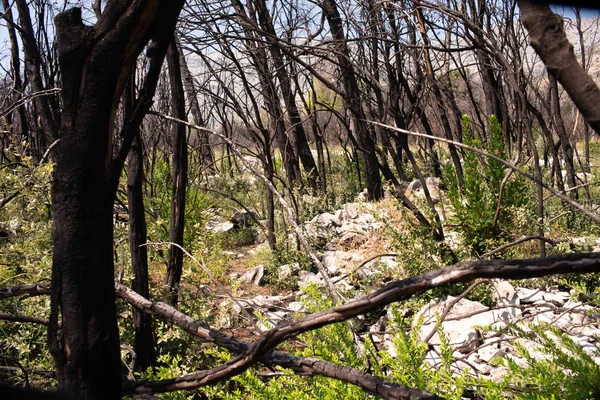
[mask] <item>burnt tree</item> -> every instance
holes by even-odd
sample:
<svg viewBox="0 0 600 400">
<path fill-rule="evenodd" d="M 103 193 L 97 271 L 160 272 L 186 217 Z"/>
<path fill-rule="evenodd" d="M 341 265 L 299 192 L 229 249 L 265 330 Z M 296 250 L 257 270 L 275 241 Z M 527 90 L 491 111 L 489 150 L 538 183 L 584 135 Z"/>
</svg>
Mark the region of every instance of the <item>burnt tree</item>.
<svg viewBox="0 0 600 400">
<path fill-rule="evenodd" d="M 188 168 L 188 158 L 186 128 L 183 124 L 173 124 L 174 137 L 172 163 L 172 187 L 171 216 L 169 238 L 170 242 L 183 246 L 185 218 L 186 191 Z M 173 116 L 182 120 L 186 120 L 184 91 L 181 72 L 180 57 L 174 38 L 167 52 L 167 59 L 171 94 L 172 110 Z M 174 246 L 169 246 L 168 263 L 166 279 L 166 287 L 168 291 L 165 301 L 172 306 L 176 306 L 178 302 L 178 296 L 183 264 L 183 253 L 181 249 Z"/>
<path fill-rule="evenodd" d="M 517 0 L 521 13 L 520 19 L 530 35 L 530 44 L 543 61 L 549 73 L 563 86 L 585 119 L 596 132 L 600 135 L 600 90 L 593 80 L 578 62 L 573 49 L 566 36 L 562 17 L 552 12 L 548 5 L 529 0 Z"/>
<path fill-rule="evenodd" d="M 145 298 L 149 299 L 149 287 L 147 247 L 143 245 L 147 242 L 147 231 L 143 191 L 144 174 L 143 165 L 143 153 L 140 127 L 135 125 L 135 138 L 128 157 L 127 190 L 128 198 L 129 237 L 131 260 L 133 274 L 132 289 Z M 134 349 L 138 360 L 134 365 L 135 371 L 143 371 L 156 363 L 156 354 L 152 326 L 152 317 L 134 308 L 132 312 L 134 331 Z M 133 77 L 132 77 L 125 92 L 124 98 L 126 119 L 130 118 L 133 113 L 135 86 Z"/>
<path fill-rule="evenodd" d="M 341 75 L 341 79 L 344 90 L 343 97 L 345 105 L 352 115 L 358 148 L 362 155 L 369 200 L 377 200 L 383 197 L 383 189 L 381 181 L 379 162 L 376 152 L 376 146 L 373 133 L 368 126 L 361 96 L 361 91 L 359 87 L 355 70 L 350 58 L 350 51 L 348 47 L 341 17 L 335 0 L 323 0 L 320 5 L 330 26 L 332 35 L 335 41 L 334 46 Z"/>
<path fill-rule="evenodd" d="M 48 331 L 49 347 L 56 365 L 59 389 L 80 399 L 121 399 L 121 366 L 114 287 L 113 232 L 113 205 L 119 176 L 133 138 L 130 133 L 124 137 L 116 158 L 112 159 L 115 116 L 126 81 L 130 77 L 139 54 L 152 37 L 154 43 L 161 43 L 172 36 L 183 1 L 114 0 L 108 3 L 94 26 L 84 26 L 80 8 L 74 8 L 59 14 L 55 20 L 62 88 L 62 114 L 57 159 L 52 186 L 53 236 L 53 258 L 50 323 Z M 140 118 L 153 95 L 155 86 L 149 85 L 140 101 L 136 102 L 136 115 Z M 157 46 L 149 57 L 161 65 L 167 47 Z"/>
</svg>

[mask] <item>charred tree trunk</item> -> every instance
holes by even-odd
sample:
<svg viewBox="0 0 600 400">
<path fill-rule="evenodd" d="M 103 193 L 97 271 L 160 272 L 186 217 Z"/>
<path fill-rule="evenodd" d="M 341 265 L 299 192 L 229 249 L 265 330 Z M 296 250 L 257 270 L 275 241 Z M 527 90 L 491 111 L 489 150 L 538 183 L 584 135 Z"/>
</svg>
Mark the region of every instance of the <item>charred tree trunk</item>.
<svg viewBox="0 0 600 400">
<path fill-rule="evenodd" d="M 600 135 L 600 90 L 593 80 L 578 62 L 575 56 L 573 47 L 568 41 L 564 30 L 563 19 L 558 15 L 553 13 L 548 5 L 529 0 L 517 0 L 521 13 L 521 20 L 530 35 L 530 43 L 545 64 L 548 72 L 558 80 L 569 95 L 583 116 L 593 129 Z"/>
<path fill-rule="evenodd" d="M 426 77 L 422 70 L 421 65 L 417 62 L 414 63 L 414 69 L 417 80 L 414 91 L 412 88 L 404 71 L 402 61 L 399 50 L 399 46 L 396 46 L 395 63 L 397 80 L 402 86 L 412 109 L 405 113 L 408 115 L 414 113 L 420 120 L 424 131 L 427 135 L 434 136 L 435 134 L 425 111 L 421 106 L 419 97 L 423 95 L 423 92 L 426 85 Z M 425 139 L 425 146 L 429 161 L 429 167 L 434 176 L 441 177 L 441 164 L 435 148 L 435 144 L 433 139 Z M 414 27 L 414 23 L 406 15 L 404 18 L 407 26 L 409 38 L 409 45 L 417 48 L 416 31 Z M 398 23 L 394 14 L 388 14 L 388 18 L 395 38 L 399 35 Z M 408 120 L 399 115 L 395 118 L 398 124 L 401 121 L 406 127 Z M 408 146 L 408 139 L 402 139 L 399 145 L 404 146 Z M 402 138 L 402 136 L 397 137 Z"/>
<path fill-rule="evenodd" d="M 331 29 L 332 35 L 335 40 L 338 64 L 342 75 L 341 79 L 344 87 L 344 101 L 346 106 L 352 115 L 358 148 L 362 155 L 364 166 L 364 171 L 369 200 L 379 200 L 383 195 L 380 172 L 379 163 L 376 152 L 376 146 L 373 135 L 366 122 L 365 114 L 361 98 L 361 92 L 357 80 L 354 68 L 350 59 L 350 52 L 347 45 L 341 18 L 335 0 L 323 0 L 321 5 Z"/>
<path fill-rule="evenodd" d="M 144 178 L 143 165 L 143 155 L 142 142 L 139 129 L 136 129 L 135 139 L 129 154 L 127 181 L 129 228 L 129 237 L 132 271 L 133 271 L 132 290 L 149 300 L 149 285 L 147 247 L 143 244 L 147 243 L 147 232 L 143 192 L 143 182 Z M 133 307 L 132 314 L 134 333 L 134 348 L 137 358 L 135 365 L 135 370 L 141 372 L 156 364 L 156 355 L 152 325 L 152 316 Z M 132 77 L 125 93 L 125 114 L 128 119 L 133 114 L 134 82 Z"/>
<path fill-rule="evenodd" d="M 315 190 L 318 186 L 318 177 L 317 168 L 309 146 L 307 136 L 303 126 L 299 111 L 296 104 L 294 93 L 292 89 L 290 75 L 285 66 L 283 55 L 280 49 L 276 44 L 277 36 L 272 20 L 264 0 L 254 0 L 259 23 L 264 33 L 265 39 L 269 44 L 268 49 L 274 65 L 275 74 L 279 83 L 292 131 L 294 132 L 295 151 L 308 175 L 308 182 Z"/>
<path fill-rule="evenodd" d="M 476 28 L 472 30 L 473 42 L 477 47 L 475 54 L 477 61 L 477 67 L 482 80 L 482 88 L 484 93 L 486 108 L 486 117 L 495 115 L 500 123 L 504 124 L 504 116 L 500 94 L 501 90 L 500 86 L 500 82 L 494 71 L 494 65 L 490 56 L 483 48 L 484 41 L 483 32 L 485 15 L 490 12 L 486 8 L 485 0 L 469 0 L 469 5 L 467 8 L 471 14 L 471 21 Z M 510 138 L 507 127 L 503 126 L 505 134 L 505 144 L 510 150 Z"/>
<path fill-rule="evenodd" d="M 7 29 L 10 42 L 11 58 L 11 67 L 13 83 L 12 98 L 12 102 L 15 103 L 21 99 L 25 88 L 21 77 L 19 47 L 11 7 L 8 0 L 2 0 L 2 4 L 4 11 L 4 18 L 7 23 Z M 18 135 L 19 139 L 28 142 L 30 147 L 34 144 L 30 142 L 28 125 L 25 111 L 25 107 L 22 103 L 11 116 L 9 115 L 14 134 Z"/>
<path fill-rule="evenodd" d="M 174 137 L 172 167 L 173 180 L 172 185 L 171 219 L 169 236 L 170 242 L 183 246 L 185 218 L 186 191 L 188 167 L 188 158 L 186 132 L 186 127 L 182 124 L 174 123 Z M 185 109 L 185 102 L 180 63 L 180 59 L 175 40 L 173 40 L 167 53 L 167 59 L 171 92 L 172 112 L 174 117 L 182 120 L 186 120 Z M 166 285 L 168 291 L 166 302 L 173 307 L 177 306 L 179 290 L 183 264 L 183 250 L 171 245 L 169 249 Z"/>
<path fill-rule="evenodd" d="M 569 136 L 565 128 L 564 120 L 563 120 L 561 112 L 557 81 L 553 76 L 549 74 L 550 96 L 551 110 L 554 121 L 554 125 L 559 136 L 560 145 L 565 159 L 566 175 L 566 180 L 569 187 L 573 188 L 576 186 L 573 148 L 570 143 Z M 559 168 L 558 173 L 563 174 L 560 170 L 560 164 L 556 167 Z M 576 196 L 576 190 L 574 193 Z"/>
<path fill-rule="evenodd" d="M 434 99 L 433 104 L 434 108 L 440 116 L 446 139 L 455 140 L 447 113 L 445 109 L 445 106 L 442 101 L 442 94 L 434 75 L 433 66 L 430 59 L 428 47 L 429 47 L 429 41 L 425 27 L 425 22 L 423 14 L 420 8 L 416 7 L 415 10 L 417 17 L 422 40 L 424 45 L 423 52 L 427 69 L 427 73 L 430 79 Z M 461 187 L 463 186 L 463 176 L 462 167 L 457 149 L 453 144 L 448 144 L 450 154 L 456 173 L 458 182 Z"/>
<path fill-rule="evenodd" d="M 576 19 L 576 24 L 580 47 L 581 64 L 584 70 L 588 72 L 588 66 L 585 45 L 584 36 L 582 27 L 581 8 L 574 8 L 574 11 Z M 588 123 L 584 122 L 583 131 L 584 129 L 584 148 L 585 164 L 584 166 L 585 172 L 590 172 L 590 134 L 589 127 Z"/>
<path fill-rule="evenodd" d="M 291 189 L 297 184 L 301 185 L 302 181 L 297 154 L 286 132 L 286 127 L 284 119 L 284 113 L 281 106 L 270 66 L 270 62 L 264 47 L 257 45 L 262 39 L 256 32 L 258 27 L 258 23 L 255 16 L 254 2 L 246 2 L 247 12 L 243 4 L 238 0 L 231 0 L 231 3 L 238 16 L 238 21 L 242 27 L 246 36 L 246 46 L 249 50 L 252 63 L 257 73 L 261 92 L 265 102 L 269 116 L 269 120 L 270 128 L 273 132 L 275 142 L 280 151 L 288 183 Z"/>
<path fill-rule="evenodd" d="M 157 39 L 171 35 L 184 1 L 158 2 L 133 0 L 110 2 L 94 27 L 84 26 L 80 9 L 75 8 L 59 14 L 55 19 L 62 84 L 62 117 L 57 159 L 52 186 L 53 234 L 53 256 L 50 323 L 48 331 L 49 347 L 55 362 L 59 389 L 79 400 L 121 399 L 121 364 L 114 289 L 113 231 L 113 203 L 122 166 L 121 159 L 112 159 L 112 137 L 114 118 L 126 81 L 130 77 L 138 56 L 151 37 Z M 118 154 L 128 154 L 129 146 L 125 141 Z M 164 57 L 163 52 L 155 55 L 160 66 Z M 152 97 L 155 88 L 150 87 L 147 94 Z"/>
<path fill-rule="evenodd" d="M 188 99 L 190 109 L 195 125 L 204 126 L 204 120 L 197 97 L 197 91 L 195 81 L 188 66 L 187 61 L 181 49 L 181 45 L 178 37 L 176 34 L 175 39 L 180 58 L 181 74 L 186 95 Z M 200 144 L 201 164 L 203 168 L 210 172 L 214 172 L 214 160 L 207 131 L 198 131 L 198 135 Z"/>
<path fill-rule="evenodd" d="M 266 190 L 266 197 L 267 231 L 267 239 L 270 249 L 274 251 L 276 250 L 275 221 L 275 209 L 274 196 L 272 190 Z M 273 162 L 270 154 L 267 150 L 264 155 L 262 162 L 263 166 L 263 170 L 266 178 L 273 183 L 274 173 L 273 166 Z"/>
<path fill-rule="evenodd" d="M 25 0 L 15 0 L 19 15 L 21 39 L 23 44 L 23 49 L 25 57 L 25 66 L 26 74 L 33 92 L 41 92 L 46 88 L 42 80 L 41 67 L 41 58 L 38 46 L 36 42 L 29 10 L 29 6 Z M 52 141 L 58 138 L 58 124 L 51 111 L 47 96 L 38 96 L 33 100 L 40 119 L 40 125 L 41 132 L 37 138 L 41 148 L 39 149 L 43 154 L 44 148 L 48 145 L 48 141 Z"/>
</svg>

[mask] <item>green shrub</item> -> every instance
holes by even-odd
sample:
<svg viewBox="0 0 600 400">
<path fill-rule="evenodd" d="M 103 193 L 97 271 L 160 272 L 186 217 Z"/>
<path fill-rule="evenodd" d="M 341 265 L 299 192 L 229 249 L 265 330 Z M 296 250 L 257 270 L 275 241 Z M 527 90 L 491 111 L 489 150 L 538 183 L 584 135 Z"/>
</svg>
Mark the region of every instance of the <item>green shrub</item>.
<svg viewBox="0 0 600 400">
<path fill-rule="evenodd" d="M 501 382 L 481 380 L 481 392 L 485 399 L 503 399 L 508 398 L 527 400 L 552 399 L 563 399 L 580 400 L 597 399 L 600 395 L 600 368 L 592 356 L 585 351 L 567 335 L 551 324 L 529 325 L 522 327 L 512 324 L 507 328 L 505 333 L 520 339 L 525 339 L 538 345 L 536 349 L 549 357 L 534 357 L 529 350 L 517 340 L 512 340 L 517 350 L 517 355 L 525 359 L 527 364 L 522 366 L 506 355 L 497 362 L 509 369 Z M 600 350 L 596 344 L 595 356 L 600 356 Z"/>
<path fill-rule="evenodd" d="M 463 161 L 463 186 L 459 185 L 453 165 L 448 164 L 444 172 L 444 180 L 448 188 L 448 196 L 455 213 L 450 222 L 455 224 L 467 247 L 473 255 L 479 255 L 513 239 L 515 223 L 519 216 L 519 209 L 528 207 L 529 197 L 523 176 L 513 174 L 504 187 L 498 220 L 494 221 L 499 198 L 501 185 L 508 168 L 498 161 L 490 158 L 485 159 L 472 151 L 465 150 Z M 485 144 L 475 138 L 467 116 L 463 116 L 463 139 L 464 143 L 473 147 L 481 148 L 498 157 L 504 159 L 505 154 L 502 129 L 495 116 L 490 116 L 489 139 Z"/>
<path fill-rule="evenodd" d="M 47 163 L 36 165 L 33 159 L 27 155 L 25 143 L 14 143 L 3 150 L 6 164 L 0 170 L 0 196 L 4 197 L 19 191 L 18 195 L 0 209 L 0 287 L 50 280 L 52 259 L 50 188 L 53 164 Z M 54 365 L 46 344 L 47 335 L 45 326 L 39 324 L 10 322 L 2 320 L 0 324 L 0 365 L 16 369 L 4 369 L 0 371 L 0 382 L 21 385 L 29 384 L 33 376 L 38 387 L 50 388 L 54 383 L 44 375 L 26 375 L 23 371 L 42 370 L 54 370 Z M 4 299 L 1 305 L 3 313 L 48 318 L 50 306 L 50 296 L 31 297 Z"/>
</svg>

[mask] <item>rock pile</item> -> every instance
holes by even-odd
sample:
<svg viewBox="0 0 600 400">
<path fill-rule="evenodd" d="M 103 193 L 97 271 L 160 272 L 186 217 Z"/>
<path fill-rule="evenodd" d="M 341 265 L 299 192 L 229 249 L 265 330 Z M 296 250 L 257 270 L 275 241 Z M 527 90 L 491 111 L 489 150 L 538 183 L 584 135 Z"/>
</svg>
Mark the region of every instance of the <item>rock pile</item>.
<svg viewBox="0 0 600 400">
<path fill-rule="evenodd" d="M 539 345 L 530 340 L 512 337 L 501 331 L 510 324 L 514 324 L 517 328 L 530 331 L 530 324 L 547 323 L 557 328 L 578 344 L 600 364 L 599 342 L 600 330 L 598 324 L 600 317 L 597 309 L 580 301 L 573 301 L 570 293 L 554 288 L 544 290 L 519 287 L 513 287 L 508 281 L 494 281 L 492 285 L 495 301 L 494 307 L 488 307 L 480 303 L 463 298 L 447 297 L 435 300 L 421 309 L 414 318 L 413 325 L 420 326 L 418 334 L 420 339 L 428 343 L 430 347 L 426 360 L 434 368 L 441 363 L 440 348 L 441 342 L 438 332 L 438 321 L 449 343 L 454 350 L 454 363 L 457 373 L 461 373 L 465 370 L 475 376 L 483 375 L 499 381 L 506 373 L 506 367 L 498 365 L 496 361 L 502 356 L 510 358 L 520 365 L 524 365 L 527 361 L 519 356 L 515 345 L 516 341 L 535 358 L 542 359 L 549 356 L 539 350 Z M 393 356 L 395 351 L 392 341 L 393 324 L 388 325 L 386 321 L 391 320 L 389 313 L 369 329 Z"/>
<path fill-rule="evenodd" d="M 442 342 L 438 332 L 438 321 L 454 352 L 454 367 L 457 374 L 466 371 L 473 376 L 484 376 L 498 380 L 506 374 L 506 369 L 495 362 L 501 356 L 509 357 L 520 365 L 526 361 L 519 357 L 515 343 L 522 345 L 535 357 L 548 357 L 539 351 L 536 343 L 523 339 L 516 340 L 509 335 L 497 331 L 511 323 L 527 332 L 530 324 L 548 323 L 558 328 L 593 357 L 600 365 L 600 355 L 598 343 L 600 314 L 597 309 L 586 303 L 584 299 L 573 299 L 572 294 L 558 288 L 534 289 L 523 287 L 514 287 L 509 281 L 493 280 L 491 284 L 494 305 L 490 307 L 463 297 L 447 297 L 435 300 L 421 309 L 414 317 L 413 327 L 419 326 L 418 336 L 430 346 L 426 359 L 433 368 L 441 363 L 440 348 Z M 332 280 L 342 290 L 351 288 L 355 283 L 376 273 L 397 267 L 395 257 L 383 257 L 361 264 L 366 258 L 359 251 L 384 224 L 374 217 L 375 206 L 368 203 L 351 203 L 334 213 L 322 213 L 303 225 L 304 232 L 313 241 L 323 240 L 327 244 L 322 255 L 322 261 Z M 268 322 L 260 324 L 260 329 L 265 330 L 279 323 L 290 319 L 305 311 L 302 303 L 297 302 L 297 293 L 286 297 L 278 296 L 259 296 L 254 299 L 239 301 L 248 312 L 260 311 Z M 395 351 L 392 341 L 394 331 L 399 328 L 392 323 L 393 319 L 389 312 L 374 324 L 365 328 L 379 347 L 394 355 Z M 300 287 L 309 283 L 325 286 L 320 274 L 299 270 L 298 264 L 281 266 L 280 280 L 296 276 Z M 259 285 L 260 266 L 248 272 L 245 279 Z M 238 305 L 233 305 L 233 315 L 243 312 Z"/>
</svg>

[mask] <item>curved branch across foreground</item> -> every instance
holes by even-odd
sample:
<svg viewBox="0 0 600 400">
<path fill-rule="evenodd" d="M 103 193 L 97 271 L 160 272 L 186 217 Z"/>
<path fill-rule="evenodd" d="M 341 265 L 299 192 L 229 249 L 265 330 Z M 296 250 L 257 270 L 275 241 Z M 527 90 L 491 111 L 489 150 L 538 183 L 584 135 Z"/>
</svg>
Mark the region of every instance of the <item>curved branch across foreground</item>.
<svg viewBox="0 0 600 400">
<path fill-rule="evenodd" d="M 257 360 L 266 365 L 276 365 L 290 369 L 301 375 L 318 375 L 336 379 L 357 385 L 367 392 L 378 395 L 385 399 L 433 400 L 442 398 L 423 390 L 412 389 L 387 381 L 380 377 L 373 376 L 356 369 L 313 358 L 304 358 L 298 357 L 274 350 L 270 350 L 259 355 Z M 204 323 L 194 319 L 163 302 L 153 302 L 143 297 L 124 285 L 116 284 L 116 295 L 142 311 L 160 316 L 194 336 L 206 342 L 213 343 L 228 350 L 233 353 L 246 353 L 254 347 L 252 344 L 215 330 L 206 327 Z M 153 393 L 179 390 L 194 384 L 198 387 L 202 386 L 197 372 L 172 379 L 151 382 L 145 381 L 130 381 L 125 383 L 123 390 L 124 395 L 135 393 Z"/>
<path fill-rule="evenodd" d="M 267 332 L 250 349 L 247 344 L 239 348 L 247 365 L 236 364 L 238 371 L 242 370 L 259 361 L 281 365 L 272 358 L 272 354 L 284 354 L 272 352 L 279 343 L 303 333 L 334 323 L 341 322 L 401 300 L 405 300 L 415 295 L 434 288 L 461 282 L 468 282 L 480 278 L 525 279 L 563 273 L 575 273 L 600 272 L 600 253 L 574 253 L 554 257 L 522 260 L 488 260 L 464 262 L 391 283 L 371 294 L 336 307 L 282 324 Z M 232 343 L 240 347 L 240 342 L 224 334 L 201 327 L 201 323 L 188 317 L 194 335 L 224 347 L 234 349 Z M 144 393 L 158 391 L 175 390 L 177 380 L 186 383 L 186 387 L 190 388 L 190 383 L 185 376 L 173 380 L 157 381 L 148 384 L 143 382 L 133 383 L 128 392 Z M 387 399 L 428 399 L 439 398 L 426 392 L 419 392 L 394 384 L 394 388 L 385 386 L 385 393 L 376 393 Z M 334 377 L 367 389 L 362 380 L 350 381 L 351 376 Z M 313 372 L 325 376 L 331 376 L 327 370 Z M 118 286 L 117 295 L 122 298 L 124 292 Z M 172 309 L 161 315 L 172 315 L 176 310 Z M 368 377 L 372 379 L 378 379 L 362 373 L 361 379 Z M 165 307 L 158 303 L 154 303 L 156 307 Z M 152 310 L 152 302 L 145 300 L 150 305 Z M 255 356 L 248 356 L 253 352 Z M 336 365 L 333 370 L 340 367 Z"/>
<path fill-rule="evenodd" d="M 303 374 L 309 373 L 337 379 L 354 384 L 385 399 L 441 399 L 426 391 L 408 388 L 357 370 L 316 359 L 304 359 L 273 350 L 279 343 L 303 333 L 337 322 L 341 322 L 434 288 L 462 282 L 468 282 L 481 278 L 525 279 L 563 273 L 579 273 L 600 272 L 600 252 L 590 253 L 575 253 L 545 258 L 521 260 L 484 260 L 464 262 L 391 283 L 368 295 L 336 307 L 282 324 L 267 332 L 254 345 L 208 328 L 198 321 L 163 303 L 147 300 L 121 284 L 116 284 L 116 295 L 146 312 L 162 316 L 194 336 L 227 349 L 240 355 L 232 360 L 243 360 L 235 363 L 235 371 L 239 373 L 259 361 L 268 365 L 273 364 L 288 368 Z M 124 394 L 161 392 L 195 388 L 203 385 L 209 371 L 216 371 L 222 375 L 226 364 L 217 369 L 186 375 L 172 379 L 149 382 L 127 382 L 123 388 Z M 36 285 L 26 287 L 0 289 L 0 298 L 7 298 L 11 295 L 31 294 Z M 47 294 L 46 287 L 36 294 Z"/>
</svg>

